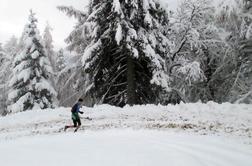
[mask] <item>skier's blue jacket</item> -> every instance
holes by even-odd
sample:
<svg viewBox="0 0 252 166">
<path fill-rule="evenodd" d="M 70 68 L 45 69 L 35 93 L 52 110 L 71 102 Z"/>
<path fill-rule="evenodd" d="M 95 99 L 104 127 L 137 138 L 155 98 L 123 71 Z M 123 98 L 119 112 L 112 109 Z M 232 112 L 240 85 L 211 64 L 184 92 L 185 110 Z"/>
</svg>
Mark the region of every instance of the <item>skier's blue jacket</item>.
<svg viewBox="0 0 252 166">
<path fill-rule="evenodd" d="M 80 111 L 80 105 L 81 104 L 77 103 L 72 107 L 72 113 L 79 113 Z"/>
<path fill-rule="evenodd" d="M 77 103 L 72 107 L 71 113 L 72 111 L 72 118 L 73 120 L 77 120 L 80 119 L 79 114 L 77 113 L 81 112 L 80 109 L 80 105 L 81 104 Z"/>
</svg>

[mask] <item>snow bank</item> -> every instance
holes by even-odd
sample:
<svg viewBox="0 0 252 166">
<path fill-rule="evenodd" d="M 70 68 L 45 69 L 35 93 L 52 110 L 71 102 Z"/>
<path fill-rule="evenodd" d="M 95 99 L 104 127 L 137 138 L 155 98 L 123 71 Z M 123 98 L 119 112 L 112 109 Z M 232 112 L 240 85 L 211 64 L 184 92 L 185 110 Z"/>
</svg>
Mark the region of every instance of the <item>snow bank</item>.
<svg viewBox="0 0 252 166">
<path fill-rule="evenodd" d="M 190 132 L 197 133 L 201 135 L 224 135 L 228 137 L 237 138 L 244 143 L 252 144 L 252 105 L 238 104 L 231 104 L 227 103 L 221 104 L 210 102 L 206 104 L 199 103 L 162 106 L 151 105 L 128 107 L 121 108 L 105 105 L 94 106 L 93 108 L 83 107 L 84 114 L 82 120 L 83 125 L 80 131 L 87 130 L 95 130 L 112 129 L 116 128 L 120 129 L 124 128 L 139 129 L 166 130 L 174 130 L 180 132 Z M 71 123 L 70 108 L 59 108 L 54 110 L 50 109 L 44 110 L 29 111 L 11 115 L 0 118 L 0 139 L 13 138 L 20 136 L 41 134 L 56 133 L 67 124 Z M 88 116 L 94 120 L 90 121 L 84 118 Z"/>
</svg>

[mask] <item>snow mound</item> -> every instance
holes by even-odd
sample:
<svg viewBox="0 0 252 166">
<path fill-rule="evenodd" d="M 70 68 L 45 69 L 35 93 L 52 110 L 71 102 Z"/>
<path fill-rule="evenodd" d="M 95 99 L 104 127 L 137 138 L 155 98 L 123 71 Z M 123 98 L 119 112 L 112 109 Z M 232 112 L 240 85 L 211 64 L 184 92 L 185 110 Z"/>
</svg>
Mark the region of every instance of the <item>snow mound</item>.
<svg viewBox="0 0 252 166">
<path fill-rule="evenodd" d="M 94 106 L 93 108 L 83 107 L 84 114 L 82 117 L 82 125 L 79 131 L 92 130 L 94 131 L 106 129 L 123 129 L 128 128 L 140 130 L 145 129 L 171 131 L 195 133 L 202 135 L 218 135 L 238 139 L 243 143 L 252 144 L 252 105 L 238 104 L 231 104 L 227 103 L 221 104 L 210 102 L 206 104 L 199 103 L 191 104 L 167 105 L 169 106 L 154 105 L 136 106 L 132 107 L 128 106 L 121 108 L 105 105 Z M 29 111 L 10 115 L 9 116 L 0 118 L 0 139 L 11 139 L 23 136 L 26 136 L 42 134 L 49 134 L 61 132 L 62 129 L 65 125 L 73 123 L 71 121 L 70 108 L 58 108 L 54 110 L 53 109 Z M 93 120 L 89 120 L 84 117 L 89 117 Z"/>
</svg>

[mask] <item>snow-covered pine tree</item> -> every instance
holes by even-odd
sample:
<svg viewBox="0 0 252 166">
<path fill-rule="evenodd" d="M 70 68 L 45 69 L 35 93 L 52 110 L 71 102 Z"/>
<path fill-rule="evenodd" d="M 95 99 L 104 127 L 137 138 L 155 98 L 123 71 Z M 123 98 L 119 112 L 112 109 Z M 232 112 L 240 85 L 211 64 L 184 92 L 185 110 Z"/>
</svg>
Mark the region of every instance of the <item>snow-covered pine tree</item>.
<svg viewBox="0 0 252 166">
<path fill-rule="evenodd" d="M 4 49 L 8 55 L 13 57 L 16 52 L 17 52 L 18 46 L 18 39 L 14 36 L 12 36 L 4 45 Z"/>
<path fill-rule="evenodd" d="M 63 70 L 59 71 L 58 76 L 58 81 L 57 85 L 60 85 L 59 90 L 58 98 L 60 102 L 60 105 L 67 106 L 72 106 L 80 97 L 84 98 L 85 105 L 91 105 L 96 102 L 90 100 L 90 95 L 85 95 L 88 88 L 88 83 L 87 74 L 84 73 L 82 68 L 81 58 L 83 54 L 88 43 L 88 37 L 86 32 L 86 28 L 83 25 L 87 18 L 85 12 L 77 10 L 72 7 L 61 6 L 57 8 L 63 12 L 67 14 L 67 16 L 77 18 L 77 24 L 75 25 L 73 30 L 65 40 L 68 45 L 67 48 L 72 53 L 71 58 L 68 57 L 68 62 Z M 64 54 L 68 55 L 67 50 L 64 50 Z"/>
<path fill-rule="evenodd" d="M 48 58 L 46 55 L 39 32 L 37 28 L 37 19 L 35 18 L 35 14 L 31 11 L 29 18 L 29 23 L 25 27 L 23 35 L 23 47 L 18 53 L 15 57 L 14 62 L 13 75 L 10 82 L 12 89 L 8 97 L 10 104 L 8 107 L 8 112 L 16 112 L 25 111 L 29 109 L 41 109 L 50 108 L 54 107 L 54 100 L 56 95 L 56 91 L 54 89 L 51 85 L 49 79 L 48 81 L 49 76 L 52 71 Z"/>
<path fill-rule="evenodd" d="M 53 71 L 49 78 L 51 81 L 52 86 L 53 84 L 54 89 L 56 89 L 56 79 L 55 81 L 56 77 L 56 54 L 54 50 L 52 49 L 54 48 L 53 43 L 53 39 L 51 33 L 52 29 L 53 30 L 51 26 L 50 26 L 48 22 L 47 22 L 46 26 L 44 30 L 43 39 L 43 44 L 46 56 L 48 57 L 50 64 L 51 68 L 52 66 L 52 71 Z"/>
<path fill-rule="evenodd" d="M 63 49 L 60 49 L 57 53 L 56 63 L 57 71 L 59 71 L 59 72 L 66 67 L 66 65 L 64 51 Z"/>
<path fill-rule="evenodd" d="M 74 17 L 78 21 L 74 28 L 74 29 L 66 39 L 65 41 L 68 45 L 67 49 L 71 51 L 75 51 L 76 52 L 80 55 L 83 54 L 88 43 L 88 37 L 86 34 L 86 28 L 83 26 L 87 18 L 87 17 L 86 13 L 79 10 L 75 9 L 72 7 L 63 6 L 59 6 L 58 9 L 63 12 L 67 14 L 66 15 L 70 17 Z"/>
<path fill-rule="evenodd" d="M 167 82 L 162 80 L 165 76 L 164 71 L 164 61 L 165 57 L 168 52 L 168 40 L 166 37 L 168 22 L 169 22 L 167 13 L 161 6 L 157 0 L 109 0 L 105 1 L 97 0 L 91 0 L 89 6 L 89 11 L 86 19 L 83 23 L 84 32 L 88 37 L 88 44 L 82 57 L 82 60 L 85 71 L 89 74 L 91 82 L 89 92 L 99 99 L 101 103 L 108 103 L 114 105 L 121 106 L 128 104 L 154 103 L 157 99 L 158 93 L 156 85 L 162 85 L 167 88 L 168 86 Z"/>
<path fill-rule="evenodd" d="M 56 64 L 55 66 L 56 60 L 55 53 L 53 49 L 54 48 L 53 43 L 52 34 L 51 36 L 51 31 L 53 30 L 51 26 L 50 26 L 48 22 L 47 23 L 47 24 L 45 28 L 43 36 L 43 40 L 44 44 L 45 52 L 46 53 L 48 57 L 50 62 L 54 72 L 56 69 Z"/>
<path fill-rule="evenodd" d="M 8 81 L 9 82 L 12 75 L 12 67 L 14 58 L 18 51 L 19 47 L 18 43 L 18 39 L 14 36 L 13 36 L 4 44 L 3 48 L 4 48 L 3 54 L 4 53 L 1 60 L 0 73 L 1 85 L 0 90 L 2 95 L 1 96 L 1 108 L 0 115 L 2 110 L 2 114 L 5 115 L 7 114 L 7 104 L 8 95 L 10 88 L 8 85 Z"/>
</svg>

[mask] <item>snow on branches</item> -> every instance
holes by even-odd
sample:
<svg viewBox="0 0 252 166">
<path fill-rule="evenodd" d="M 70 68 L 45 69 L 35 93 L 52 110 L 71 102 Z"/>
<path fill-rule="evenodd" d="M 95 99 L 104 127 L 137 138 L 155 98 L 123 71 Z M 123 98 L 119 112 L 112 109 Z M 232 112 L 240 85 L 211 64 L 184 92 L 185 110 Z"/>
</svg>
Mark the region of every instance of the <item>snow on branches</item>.
<svg viewBox="0 0 252 166">
<path fill-rule="evenodd" d="M 24 111 L 30 109 L 39 109 L 50 108 L 54 106 L 55 97 L 57 93 L 51 85 L 50 81 L 48 79 L 52 71 L 48 58 L 45 53 L 44 47 L 36 25 L 37 21 L 35 14 L 31 11 L 29 18 L 29 23 L 25 27 L 22 39 L 23 46 L 17 54 L 14 59 L 13 67 L 13 74 L 9 84 L 12 89 L 9 94 L 8 100 L 10 104 L 8 107 L 8 112 L 17 112 Z"/>
<path fill-rule="evenodd" d="M 141 96 L 137 102 L 142 103 L 146 100 L 147 95 L 144 89 L 140 85 L 147 82 L 148 86 L 151 87 L 151 83 L 155 83 L 157 85 L 164 85 L 164 88 L 168 88 L 168 84 L 161 83 L 166 78 L 162 78 L 166 75 L 164 71 L 165 61 L 165 57 L 169 51 L 167 46 L 169 42 L 166 35 L 169 20 L 166 12 L 161 6 L 158 1 L 152 0 L 125 0 L 121 1 L 117 0 L 109 0 L 107 1 L 91 1 L 89 6 L 90 8 L 87 17 L 82 26 L 84 34 L 88 39 L 88 44 L 82 56 L 82 61 L 85 71 L 89 73 L 94 80 L 98 79 L 105 82 L 98 86 L 104 87 L 104 91 L 101 92 L 102 100 L 107 100 L 108 103 L 120 104 L 127 103 L 127 98 L 129 91 Z M 127 90 L 127 85 L 131 79 L 135 80 L 131 84 L 134 90 Z M 98 75 L 103 75 L 102 79 L 98 78 Z M 112 86 L 107 86 L 109 81 Z M 93 84 L 93 88 L 99 85 Z M 155 82 L 151 80 L 155 78 Z"/>
</svg>

